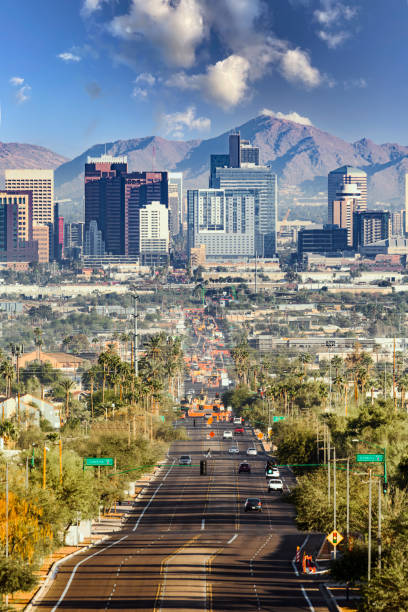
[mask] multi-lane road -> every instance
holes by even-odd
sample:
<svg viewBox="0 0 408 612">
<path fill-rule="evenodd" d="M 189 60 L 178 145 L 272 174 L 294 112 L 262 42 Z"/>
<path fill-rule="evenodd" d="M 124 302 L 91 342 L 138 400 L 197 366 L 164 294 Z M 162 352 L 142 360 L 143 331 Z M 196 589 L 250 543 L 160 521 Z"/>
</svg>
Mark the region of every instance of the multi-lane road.
<svg viewBox="0 0 408 612">
<path fill-rule="evenodd" d="M 240 450 L 240 455 L 228 455 L 228 449 L 233 443 L 222 440 L 222 431 L 234 427 L 220 423 L 214 425 L 215 438 L 208 439 L 208 428 L 197 419 L 197 427 L 188 422 L 190 440 L 173 443 L 167 463 L 137 501 L 122 529 L 102 544 L 73 557 L 62 565 L 46 594 L 36 606 L 40 611 L 71 610 L 133 610 L 163 612 L 220 611 L 272 611 L 327 610 L 318 588 L 318 582 L 296 575 L 292 562 L 297 546 L 303 545 L 306 535 L 298 532 L 294 524 L 292 506 L 282 500 L 281 493 L 267 493 L 264 471 L 265 457 L 251 430 L 235 440 Z M 262 498 L 263 513 L 244 512 L 244 500 L 250 496 Z M 199 462 L 211 448 L 207 476 L 200 475 Z M 252 474 L 237 474 L 237 466 L 245 458 L 251 463 Z M 193 466 L 178 466 L 178 459 L 181 454 L 191 454 Z M 310 536 L 306 545 L 310 551 L 318 546 L 320 537 Z M 293 486 L 293 479 L 289 471 L 282 471 L 285 487 Z M 258 446 L 259 456 L 246 457 L 246 448 Z"/>
</svg>

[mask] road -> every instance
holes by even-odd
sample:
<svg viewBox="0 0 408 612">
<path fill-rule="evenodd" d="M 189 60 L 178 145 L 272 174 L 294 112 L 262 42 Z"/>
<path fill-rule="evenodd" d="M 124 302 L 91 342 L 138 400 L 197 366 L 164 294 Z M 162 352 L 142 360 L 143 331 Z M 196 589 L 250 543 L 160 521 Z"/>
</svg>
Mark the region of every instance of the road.
<svg viewBox="0 0 408 612">
<path fill-rule="evenodd" d="M 303 576 L 296 576 L 291 562 L 297 548 L 305 541 L 305 534 L 298 532 L 293 521 L 294 512 L 291 505 L 284 502 L 280 493 L 267 494 L 264 472 L 265 459 L 258 443 L 250 430 L 236 439 L 241 455 L 228 455 L 231 441 L 222 441 L 222 431 L 233 426 L 220 423 L 214 425 L 215 438 L 207 439 L 209 429 L 196 418 L 197 427 L 188 422 L 190 440 L 174 442 L 169 455 L 169 461 L 136 504 L 122 530 L 100 545 L 73 557 L 62 565 L 44 598 L 35 607 L 41 611 L 73 610 L 136 610 L 153 612 L 232 611 L 236 612 L 264 610 L 273 611 L 327 610 L 318 590 L 318 583 Z M 237 474 L 237 467 L 246 455 L 246 449 L 255 444 L 261 453 L 256 457 L 248 457 L 252 470 L 252 474 Z M 244 512 L 243 505 L 247 496 L 262 497 L 263 513 Z M 199 476 L 199 462 L 210 448 L 207 476 Z M 183 453 L 192 455 L 193 466 L 178 466 L 178 457 Z M 318 547 L 318 536 L 310 536 L 307 545 L 309 552 Z M 282 472 L 286 487 L 291 487 L 293 480 L 289 472 Z"/>
</svg>

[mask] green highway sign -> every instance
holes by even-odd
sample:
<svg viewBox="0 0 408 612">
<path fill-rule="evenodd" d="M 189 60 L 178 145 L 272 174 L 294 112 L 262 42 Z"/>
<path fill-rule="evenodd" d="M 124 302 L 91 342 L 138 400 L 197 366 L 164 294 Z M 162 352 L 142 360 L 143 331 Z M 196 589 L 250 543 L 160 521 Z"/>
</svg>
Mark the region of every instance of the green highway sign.
<svg viewBox="0 0 408 612">
<path fill-rule="evenodd" d="M 384 461 L 384 454 L 357 454 L 356 457 L 356 462 L 362 462 L 383 463 Z"/>
<path fill-rule="evenodd" d="M 285 419 L 285 416 L 273 416 L 273 422 L 276 422 L 281 421 Z"/>
<path fill-rule="evenodd" d="M 87 457 L 84 462 L 85 466 L 106 466 L 113 467 L 114 465 L 114 458 L 106 457 Z"/>
</svg>

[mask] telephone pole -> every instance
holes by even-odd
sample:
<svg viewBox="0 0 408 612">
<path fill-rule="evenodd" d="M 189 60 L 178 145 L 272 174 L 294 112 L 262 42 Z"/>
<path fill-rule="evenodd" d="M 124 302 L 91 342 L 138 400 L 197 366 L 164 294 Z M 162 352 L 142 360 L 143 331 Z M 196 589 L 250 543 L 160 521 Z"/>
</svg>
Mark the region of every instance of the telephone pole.
<svg viewBox="0 0 408 612">
<path fill-rule="evenodd" d="M 138 302 L 139 298 L 136 293 L 132 294 L 133 302 L 133 333 L 134 355 L 134 364 L 133 362 L 134 371 L 136 378 L 138 375 L 138 328 L 137 324 L 138 314 Z"/>
</svg>

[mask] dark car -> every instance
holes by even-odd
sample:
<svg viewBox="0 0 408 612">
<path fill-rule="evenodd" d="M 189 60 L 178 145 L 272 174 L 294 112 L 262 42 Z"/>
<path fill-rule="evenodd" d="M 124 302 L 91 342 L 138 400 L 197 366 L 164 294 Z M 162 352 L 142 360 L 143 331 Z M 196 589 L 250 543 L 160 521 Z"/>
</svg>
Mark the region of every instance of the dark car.
<svg viewBox="0 0 408 612">
<path fill-rule="evenodd" d="M 234 435 L 243 435 L 244 433 L 244 428 L 242 427 L 236 427 L 234 430 Z"/>
<path fill-rule="evenodd" d="M 251 469 L 249 464 L 247 462 L 243 462 L 239 465 L 238 472 L 239 473 L 251 473 Z"/>
<path fill-rule="evenodd" d="M 256 511 L 260 512 L 262 511 L 262 507 L 261 500 L 258 498 L 247 498 L 244 506 L 245 512 L 250 511 Z"/>
</svg>

